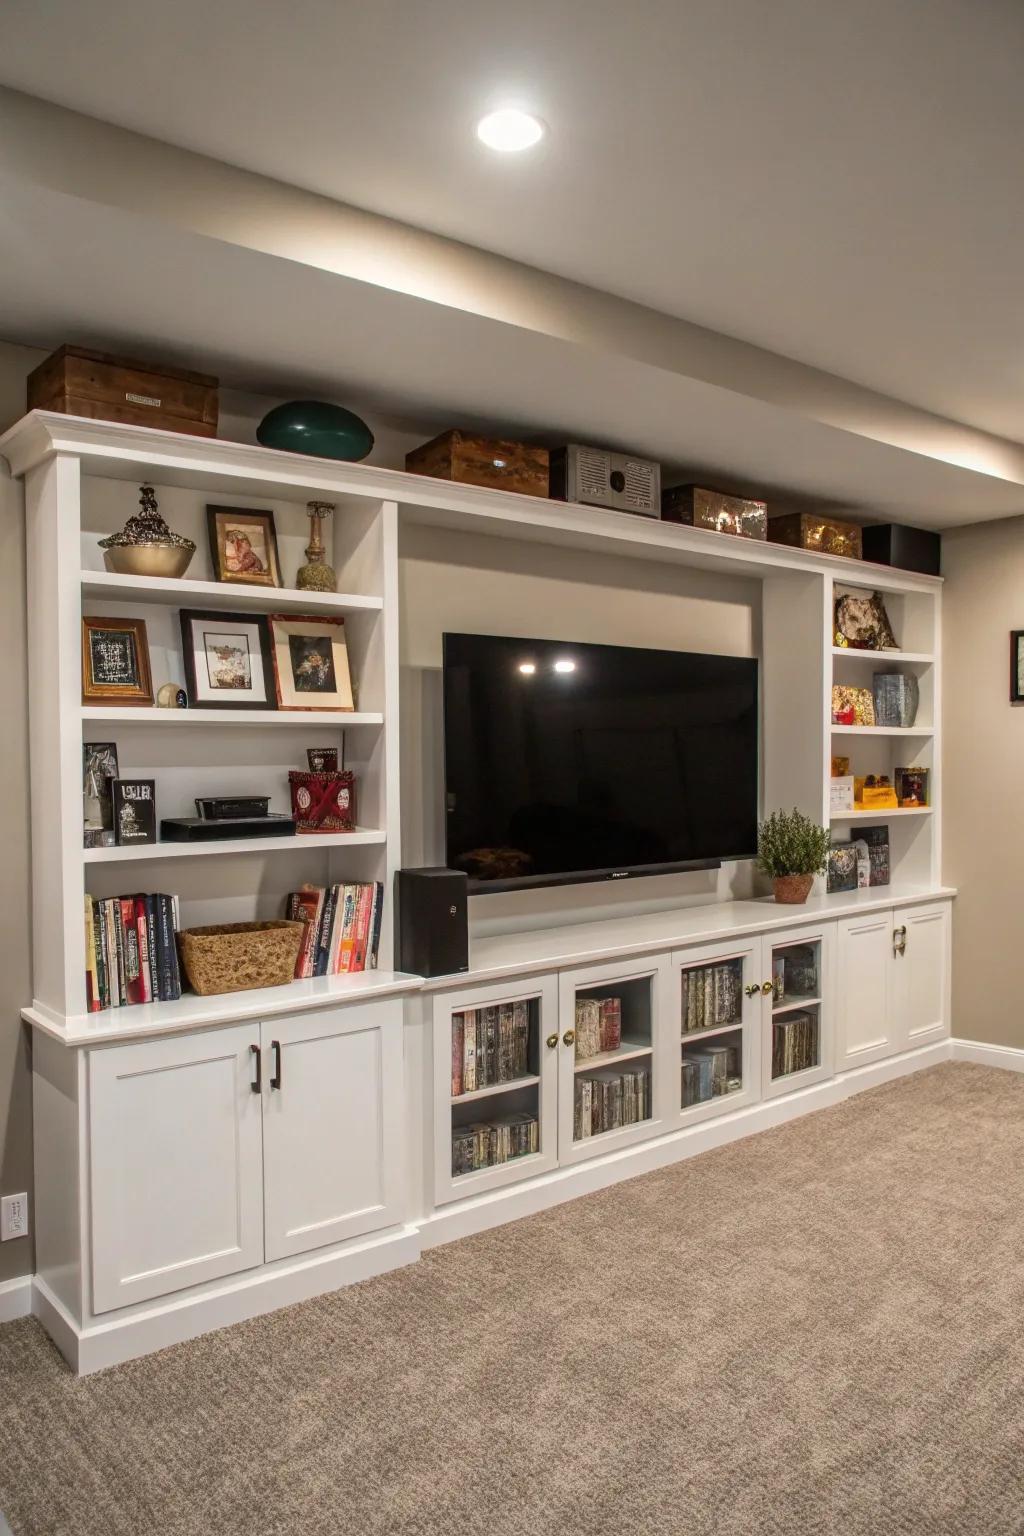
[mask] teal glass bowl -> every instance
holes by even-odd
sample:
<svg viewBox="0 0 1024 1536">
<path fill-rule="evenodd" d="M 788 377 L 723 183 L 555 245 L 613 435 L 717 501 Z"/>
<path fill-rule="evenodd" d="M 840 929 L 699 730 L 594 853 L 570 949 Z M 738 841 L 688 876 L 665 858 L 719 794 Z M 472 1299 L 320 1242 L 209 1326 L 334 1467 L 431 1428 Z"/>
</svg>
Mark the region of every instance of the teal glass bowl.
<svg viewBox="0 0 1024 1536">
<path fill-rule="evenodd" d="M 294 401 L 275 407 L 263 418 L 257 429 L 257 440 L 263 446 L 307 455 L 354 462 L 364 459 L 372 449 L 374 441 L 373 435 L 367 425 L 351 411 L 332 403 L 311 401 Z"/>
</svg>

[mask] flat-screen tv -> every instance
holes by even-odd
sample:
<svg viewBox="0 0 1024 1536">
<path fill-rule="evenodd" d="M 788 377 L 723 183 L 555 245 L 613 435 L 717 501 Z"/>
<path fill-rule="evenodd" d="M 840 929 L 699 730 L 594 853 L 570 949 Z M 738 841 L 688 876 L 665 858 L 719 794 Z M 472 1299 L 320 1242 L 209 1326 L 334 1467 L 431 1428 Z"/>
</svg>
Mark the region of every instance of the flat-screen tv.
<svg viewBox="0 0 1024 1536">
<path fill-rule="evenodd" d="M 752 856 L 756 850 L 758 790 L 758 663 L 752 659 L 694 653 L 447 633 L 443 643 L 446 865 L 466 871 L 476 891 L 609 879 L 716 866 L 724 860 Z"/>
</svg>

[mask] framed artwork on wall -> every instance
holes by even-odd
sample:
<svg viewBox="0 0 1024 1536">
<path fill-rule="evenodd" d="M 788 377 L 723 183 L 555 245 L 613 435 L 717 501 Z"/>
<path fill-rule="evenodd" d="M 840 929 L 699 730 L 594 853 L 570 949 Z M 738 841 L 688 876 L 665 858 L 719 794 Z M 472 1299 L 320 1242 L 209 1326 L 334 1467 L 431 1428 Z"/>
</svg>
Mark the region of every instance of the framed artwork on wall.
<svg viewBox="0 0 1024 1536">
<path fill-rule="evenodd" d="M 1024 702 L 1024 630 L 1011 631 L 1010 682 L 1010 702 L 1016 704 Z"/>
<path fill-rule="evenodd" d="M 84 704 L 113 703 L 131 706 L 151 706 L 153 699 L 148 642 L 145 621 L 141 619 L 107 618 L 83 614 L 81 647 L 82 661 L 82 700 Z"/>
<path fill-rule="evenodd" d="M 215 505 L 206 505 L 212 565 L 216 580 L 228 583 L 241 583 L 272 587 L 282 587 L 273 512 Z"/>
<path fill-rule="evenodd" d="M 277 706 L 281 710 L 353 710 L 354 704 L 343 618 L 306 618 L 270 614 L 268 618 L 271 634 Z"/>
<path fill-rule="evenodd" d="M 269 635 L 266 619 L 259 615 L 186 610 L 180 612 L 183 655 L 189 704 L 193 708 L 272 709 L 276 707 L 272 676 Z"/>
</svg>

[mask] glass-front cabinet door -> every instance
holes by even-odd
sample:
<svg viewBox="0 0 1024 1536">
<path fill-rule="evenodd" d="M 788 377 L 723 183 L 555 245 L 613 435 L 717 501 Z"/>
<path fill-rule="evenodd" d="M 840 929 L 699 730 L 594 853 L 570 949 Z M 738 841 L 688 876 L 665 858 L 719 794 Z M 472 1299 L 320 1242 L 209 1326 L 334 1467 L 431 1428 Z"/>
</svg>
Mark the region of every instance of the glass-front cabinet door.
<svg viewBox="0 0 1024 1536">
<path fill-rule="evenodd" d="M 557 979 L 550 976 L 508 984 L 491 984 L 438 995 L 434 1000 L 434 1032 L 435 1199 L 440 1204 L 528 1178 L 558 1165 L 557 1077 L 560 1042 Z"/>
<path fill-rule="evenodd" d="M 762 1010 L 762 946 L 759 937 L 739 944 L 708 946 L 678 951 L 673 954 L 674 1114 L 686 1123 L 712 1117 L 744 1103 L 756 1102 L 760 1095 L 760 1022 Z"/>
<path fill-rule="evenodd" d="M 663 959 L 646 957 L 638 961 L 596 965 L 562 973 L 559 979 L 561 1030 L 559 1049 L 559 1149 L 561 1165 L 572 1164 L 657 1134 L 666 1117 L 665 1022 L 668 1003 L 669 964 Z"/>
<path fill-rule="evenodd" d="M 825 1079 L 831 1073 L 833 1024 L 830 992 L 832 969 L 833 924 L 796 929 L 763 940 L 766 974 L 762 987 L 764 1007 L 763 1036 L 763 1090 L 766 1097 L 788 1092 Z"/>
</svg>

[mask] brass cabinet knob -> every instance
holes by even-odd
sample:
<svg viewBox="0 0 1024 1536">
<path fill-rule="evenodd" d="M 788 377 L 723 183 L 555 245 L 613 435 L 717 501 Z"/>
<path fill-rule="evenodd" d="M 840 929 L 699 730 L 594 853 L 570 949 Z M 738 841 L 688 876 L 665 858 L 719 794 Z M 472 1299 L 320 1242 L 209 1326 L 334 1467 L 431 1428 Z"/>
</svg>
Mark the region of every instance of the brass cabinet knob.
<svg viewBox="0 0 1024 1536">
<path fill-rule="evenodd" d="M 546 1040 L 546 1044 L 549 1049 L 555 1049 L 558 1043 L 558 1036 L 557 1032 L 548 1036 Z"/>
<path fill-rule="evenodd" d="M 562 1035 L 563 1044 L 567 1046 L 572 1046 L 575 1041 L 575 1032 L 573 1029 L 569 1029 Z"/>
<path fill-rule="evenodd" d="M 760 989 L 763 995 L 767 996 L 772 994 L 773 990 L 773 983 L 770 979 L 763 982 Z"/>
<path fill-rule="evenodd" d="M 745 987 L 745 995 L 748 997 L 752 997 L 758 995 L 761 989 L 760 984 L 754 983 Z"/>
</svg>

